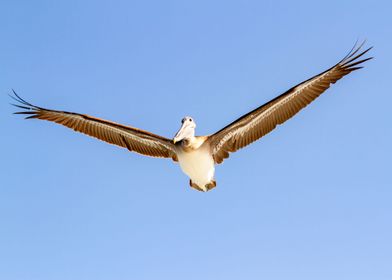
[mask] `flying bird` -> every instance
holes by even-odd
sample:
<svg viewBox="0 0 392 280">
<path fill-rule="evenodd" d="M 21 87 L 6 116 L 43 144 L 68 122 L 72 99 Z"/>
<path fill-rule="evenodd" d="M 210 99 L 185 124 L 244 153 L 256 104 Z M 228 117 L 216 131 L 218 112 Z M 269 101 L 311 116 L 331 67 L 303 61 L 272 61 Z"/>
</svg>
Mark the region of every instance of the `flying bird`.
<svg viewBox="0 0 392 280">
<path fill-rule="evenodd" d="M 180 128 L 172 140 L 137 128 L 120 124 L 83 114 L 47 109 L 33 105 L 23 99 L 13 90 L 14 96 L 10 96 L 19 104 L 12 104 L 26 111 L 14 113 L 28 115 L 25 119 L 38 119 L 50 121 L 63 125 L 77 131 L 140 154 L 153 157 L 170 158 L 179 164 L 182 170 L 190 179 L 189 183 L 191 187 L 199 191 L 207 192 L 217 185 L 214 177 L 216 164 L 220 164 L 232 153 L 246 146 L 262 137 L 293 116 L 323 93 L 332 84 L 351 72 L 362 68 L 361 64 L 373 57 L 362 58 L 371 48 L 361 51 L 364 42 L 358 47 L 354 46 L 347 56 L 332 67 L 325 71 L 297 85 L 275 98 L 241 117 L 215 133 L 207 136 L 195 136 L 196 123 L 192 117 L 187 116 L 182 119 Z"/>
</svg>

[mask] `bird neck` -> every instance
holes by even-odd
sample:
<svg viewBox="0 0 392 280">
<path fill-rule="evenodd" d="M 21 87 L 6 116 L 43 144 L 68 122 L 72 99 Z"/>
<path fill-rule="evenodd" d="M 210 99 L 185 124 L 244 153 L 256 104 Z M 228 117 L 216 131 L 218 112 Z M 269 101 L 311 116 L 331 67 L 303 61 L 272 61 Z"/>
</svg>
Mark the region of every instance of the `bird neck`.
<svg viewBox="0 0 392 280">
<path fill-rule="evenodd" d="M 200 147 L 203 142 L 204 141 L 200 141 L 199 137 L 188 137 L 183 139 L 181 144 L 184 150 L 188 152 L 190 152 L 194 150 L 196 150 Z"/>
<path fill-rule="evenodd" d="M 192 135 L 188 136 L 183 139 L 182 140 L 182 144 L 185 146 L 190 146 L 195 143 L 196 139 L 197 138 L 193 136 L 195 135 Z"/>
</svg>

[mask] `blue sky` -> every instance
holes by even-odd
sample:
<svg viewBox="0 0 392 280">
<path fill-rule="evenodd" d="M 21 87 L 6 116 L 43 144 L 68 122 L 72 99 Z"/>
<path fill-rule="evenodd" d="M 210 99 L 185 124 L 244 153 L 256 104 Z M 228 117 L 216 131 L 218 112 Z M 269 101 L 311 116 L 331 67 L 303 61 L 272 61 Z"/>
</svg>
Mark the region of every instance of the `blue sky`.
<svg viewBox="0 0 392 280">
<path fill-rule="evenodd" d="M 392 250 L 391 109 L 392 95 L 390 90 L 392 54 L 390 3 L 386 1 L 113 1 L 5 1 L 0 2 L 0 93 L 0 115 L 3 132 L 1 139 L 0 228 L 0 278 L 10 280 L 121 279 L 226 279 L 336 279 L 392 279 Z M 192 115 L 197 122 L 199 135 L 211 133 L 298 83 L 334 64 L 346 54 L 357 39 L 364 38 L 375 47 L 371 52 L 375 59 L 367 63 L 365 68 L 346 77 L 298 115 L 256 143 L 234 154 L 217 169 L 218 187 L 209 193 L 199 193 L 189 188 L 187 177 L 169 160 L 147 158 L 84 136 L 48 122 L 28 121 L 11 114 L 14 110 L 7 95 L 13 88 L 27 100 L 40 106 L 83 113 L 142 128 L 170 138 L 175 134 L 184 115 Z"/>
</svg>

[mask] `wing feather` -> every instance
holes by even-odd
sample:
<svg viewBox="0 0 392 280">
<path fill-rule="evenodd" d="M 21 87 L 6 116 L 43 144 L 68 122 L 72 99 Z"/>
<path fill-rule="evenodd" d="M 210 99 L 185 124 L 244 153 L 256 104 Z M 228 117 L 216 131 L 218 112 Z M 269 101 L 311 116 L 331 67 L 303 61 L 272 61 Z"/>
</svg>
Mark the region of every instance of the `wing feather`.
<svg viewBox="0 0 392 280">
<path fill-rule="evenodd" d="M 57 123 L 82 133 L 93 137 L 111 144 L 116 145 L 141 154 L 154 157 L 171 158 L 177 162 L 177 158 L 174 145 L 171 140 L 133 127 L 123 125 L 97 118 L 88 115 L 47 109 L 33 105 L 23 99 L 13 91 L 14 95 L 10 97 L 19 103 L 13 105 L 26 111 L 17 112 L 14 114 L 23 114 L 27 115 L 26 119 L 38 119 L 45 120 Z"/>
<path fill-rule="evenodd" d="M 229 152 L 234 152 L 246 146 L 267 134 L 274 129 L 277 125 L 281 124 L 293 116 L 313 101 L 333 84 L 340 79 L 351 72 L 362 68 L 360 65 L 373 57 L 370 57 L 358 60 L 372 48 L 359 52 L 363 45 L 363 43 L 358 47 L 354 46 L 347 56 L 335 65 L 327 70 L 295 86 L 279 96 L 238 119 L 214 134 L 208 137 L 207 142 L 210 146 L 215 162 L 220 163 L 229 156 Z"/>
</svg>

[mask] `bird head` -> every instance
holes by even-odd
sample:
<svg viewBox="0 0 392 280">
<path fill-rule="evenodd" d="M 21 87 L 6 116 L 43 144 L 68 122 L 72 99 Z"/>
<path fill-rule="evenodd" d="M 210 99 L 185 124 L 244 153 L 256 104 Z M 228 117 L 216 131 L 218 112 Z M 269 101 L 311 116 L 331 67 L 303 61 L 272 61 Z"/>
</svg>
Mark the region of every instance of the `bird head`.
<svg viewBox="0 0 392 280">
<path fill-rule="evenodd" d="M 192 117 L 187 116 L 182 119 L 182 123 L 181 127 L 174 137 L 173 140 L 173 142 L 174 144 L 184 139 L 186 139 L 194 137 L 196 125 Z"/>
</svg>

